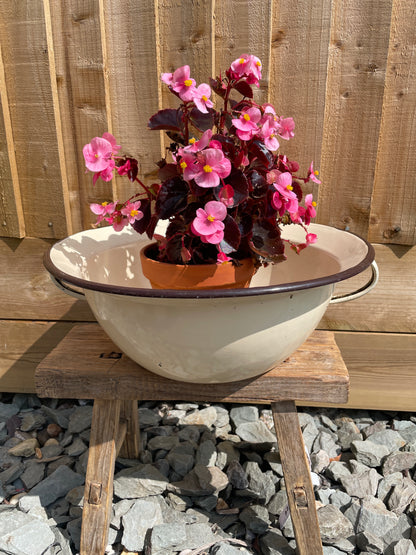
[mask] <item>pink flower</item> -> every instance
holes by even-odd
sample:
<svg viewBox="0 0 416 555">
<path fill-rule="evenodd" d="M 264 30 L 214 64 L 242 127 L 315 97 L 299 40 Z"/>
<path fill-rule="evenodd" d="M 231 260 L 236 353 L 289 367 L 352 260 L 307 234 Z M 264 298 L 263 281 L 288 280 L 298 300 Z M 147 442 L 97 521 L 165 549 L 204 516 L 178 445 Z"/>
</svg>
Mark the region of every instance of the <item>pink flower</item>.
<svg viewBox="0 0 416 555">
<path fill-rule="evenodd" d="M 258 133 L 259 129 L 257 125 L 261 118 L 261 111 L 257 108 L 253 107 L 243 111 L 240 115 L 238 119 L 232 119 L 232 123 L 237 130 L 237 136 L 242 140 L 250 140 L 254 135 Z"/>
<path fill-rule="evenodd" d="M 178 149 L 178 154 L 182 156 L 186 152 L 197 152 L 202 150 L 208 146 L 210 142 L 213 133 L 211 129 L 207 129 L 202 135 L 201 137 L 197 142 L 195 139 L 191 139 L 189 145 L 185 147 Z"/>
<path fill-rule="evenodd" d="M 313 162 L 311 162 L 311 164 L 308 170 L 308 179 L 318 184 L 321 184 L 321 182 L 317 177 L 319 174 L 318 170 L 314 171 L 313 166 Z"/>
<path fill-rule="evenodd" d="M 290 118 L 280 118 L 279 121 L 279 131 L 278 133 L 282 139 L 288 140 L 293 137 L 294 137 L 294 132 L 295 124 L 293 118 L 289 117 Z"/>
<path fill-rule="evenodd" d="M 288 172 L 284 172 L 279 175 L 273 184 L 277 191 L 273 194 L 272 201 L 273 206 L 279 211 L 280 216 L 282 216 L 286 210 L 291 214 L 297 214 L 299 206 L 297 197 L 292 186 L 292 175 Z"/>
<path fill-rule="evenodd" d="M 129 159 L 123 164 L 123 165 L 116 168 L 119 175 L 122 176 L 127 175 L 128 173 L 131 169 L 131 163 Z"/>
<path fill-rule="evenodd" d="M 194 93 L 193 100 L 196 106 L 200 112 L 204 113 L 208 113 L 208 108 L 213 108 L 213 102 L 209 99 L 211 95 L 211 89 L 209 85 L 202 83 L 196 89 Z"/>
<path fill-rule="evenodd" d="M 279 143 L 276 137 L 278 131 L 275 126 L 274 127 L 269 118 L 264 123 L 260 130 L 260 135 L 263 139 L 265 146 L 271 151 L 276 151 L 279 147 Z"/>
<path fill-rule="evenodd" d="M 90 209 L 97 217 L 96 224 L 97 224 L 104 220 L 106 215 L 107 216 L 111 215 L 114 211 L 117 203 L 115 202 L 112 203 L 104 202 L 100 204 L 94 203 L 90 204 Z"/>
<path fill-rule="evenodd" d="M 192 101 L 196 90 L 195 85 L 196 85 L 195 80 L 190 78 L 190 69 L 188 65 L 185 65 L 175 70 L 174 74 L 168 73 L 163 73 L 161 77 L 162 81 L 170 86 L 171 86 L 172 90 L 178 93 L 180 98 L 185 102 Z"/>
<path fill-rule="evenodd" d="M 220 191 L 219 194 L 219 198 L 222 203 L 227 207 L 229 207 L 233 206 L 234 202 L 234 191 L 233 187 L 227 184 L 228 185 L 223 186 Z"/>
<path fill-rule="evenodd" d="M 217 259 L 217 264 L 220 265 L 221 265 L 232 260 L 232 258 L 228 257 L 224 252 L 220 251 L 218 254 Z"/>
<path fill-rule="evenodd" d="M 193 221 L 191 227 L 192 231 L 197 235 L 201 237 L 203 241 L 213 244 L 217 244 L 221 242 L 224 236 L 224 225 L 223 221 L 227 214 L 227 210 L 223 203 L 216 201 L 210 201 L 205 204 L 204 209 L 200 208 L 196 210 L 196 217 Z"/>
<path fill-rule="evenodd" d="M 306 208 L 302 210 L 304 213 L 302 215 L 304 221 L 306 225 L 309 225 L 312 218 L 316 216 L 316 203 L 317 202 L 313 201 L 313 198 L 312 194 L 307 194 L 305 197 L 305 204 Z"/>
<path fill-rule="evenodd" d="M 96 137 L 91 140 L 92 141 L 83 147 L 83 151 L 86 167 L 91 171 L 96 172 L 100 172 L 104 170 L 109 166 L 113 152 L 113 145 L 105 138 Z"/>
<path fill-rule="evenodd" d="M 182 158 L 181 166 L 184 170 L 184 179 L 188 181 L 194 179 L 199 186 L 204 188 L 217 187 L 220 183 L 220 179 L 228 176 L 231 171 L 231 163 L 229 159 L 224 156 L 222 150 L 209 148 L 197 153 L 196 158 L 192 158 L 189 154 Z"/>
<path fill-rule="evenodd" d="M 111 159 L 108 164 L 108 165 L 104 170 L 97 172 L 94 173 L 93 180 L 93 184 L 94 186 L 99 177 L 100 178 L 104 181 L 108 182 L 109 180 L 110 182 L 113 177 L 113 170 L 115 166 L 115 163 L 113 159 Z"/>
<path fill-rule="evenodd" d="M 112 151 L 113 155 L 117 154 L 120 149 L 121 149 L 121 145 L 117 145 L 115 137 L 110 133 L 109 132 L 105 132 L 103 135 L 103 138 L 109 141 L 112 146 Z"/>
<path fill-rule="evenodd" d="M 127 218 L 128 223 L 132 224 L 136 221 L 140 220 L 143 216 L 143 212 L 139 210 L 141 203 L 140 201 L 136 201 L 132 203 L 128 200 L 125 205 L 121 210 L 121 214 Z"/>
<path fill-rule="evenodd" d="M 316 242 L 317 240 L 317 235 L 312 233 L 308 233 L 306 236 L 306 243 L 308 244 L 312 244 Z"/>
<path fill-rule="evenodd" d="M 233 73 L 237 78 L 246 77 L 248 83 L 258 85 L 259 81 L 261 78 L 261 71 L 262 65 L 260 59 L 253 55 L 243 54 L 231 64 L 230 68 Z"/>
</svg>

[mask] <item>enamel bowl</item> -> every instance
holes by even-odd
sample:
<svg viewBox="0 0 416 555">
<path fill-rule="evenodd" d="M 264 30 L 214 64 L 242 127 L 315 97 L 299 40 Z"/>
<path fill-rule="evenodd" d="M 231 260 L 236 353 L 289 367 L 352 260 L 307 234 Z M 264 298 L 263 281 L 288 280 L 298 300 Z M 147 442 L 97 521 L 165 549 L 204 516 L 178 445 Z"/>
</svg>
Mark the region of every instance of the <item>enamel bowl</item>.
<svg viewBox="0 0 416 555">
<path fill-rule="evenodd" d="M 170 379 L 195 383 L 217 383 L 237 381 L 261 374 L 288 357 L 305 341 L 319 323 L 329 303 L 354 299 L 366 293 L 376 285 L 378 275 L 373 246 L 354 234 L 319 224 L 311 224 L 307 230 L 318 235 L 318 240 L 298 255 L 287 248 L 288 261 L 259 269 L 248 289 L 203 290 L 153 290 L 141 270 L 139 251 L 150 241 L 130 228 L 117 233 L 110 227 L 94 229 L 75 234 L 55 244 L 45 255 L 45 266 L 58 286 L 73 296 L 87 300 L 98 322 L 117 346 L 127 355 L 146 369 Z M 335 284 L 362 272 L 371 264 L 373 272 L 371 280 L 360 290 L 340 298 L 332 298 Z M 304 242 L 304 231 L 298 226 L 285 226 L 284 236 L 298 242 Z"/>
</svg>

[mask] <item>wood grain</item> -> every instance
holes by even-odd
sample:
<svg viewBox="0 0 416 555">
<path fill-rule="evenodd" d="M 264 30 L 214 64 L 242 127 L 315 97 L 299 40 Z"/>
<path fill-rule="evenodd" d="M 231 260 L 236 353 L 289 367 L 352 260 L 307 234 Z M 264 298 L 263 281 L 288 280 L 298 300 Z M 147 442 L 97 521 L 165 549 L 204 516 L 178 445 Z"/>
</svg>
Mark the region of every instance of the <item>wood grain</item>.
<svg viewBox="0 0 416 555">
<path fill-rule="evenodd" d="M 315 503 L 315 497 L 311 481 L 310 472 L 301 431 L 294 401 L 275 402 L 271 405 L 281 461 L 283 470 L 291 517 L 295 533 L 297 552 L 301 555 L 322 555 L 323 552 Z"/>
<path fill-rule="evenodd" d="M 416 12 L 412 0 L 394 0 L 391 19 L 391 26 L 380 133 L 371 207 L 369 240 L 381 243 L 397 243 L 407 245 L 414 245 L 416 241 L 416 188 L 409 185 L 416 182 L 416 168 L 414 162 L 414 154 L 416 150 L 416 120 L 414 116 L 414 108 L 416 104 L 416 50 L 414 42 L 414 30 L 416 26 Z"/>
<path fill-rule="evenodd" d="M 22 240 L 14 239 L 0 239 L 0 264 L 2 268 L 8 270 L 0 272 L 0 319 L 43 320 L 65 320 L 69 321 L 84 320 L 95 320 L 86 302 L 82 301 L 77 301 L 56 288 L 42 264 L 43 255 L 50 247 L 53 241 L 27 238 Z"/>
<path fill-rule="evenodd" d="M 81 544 L 80 555 L 102 555 L 106 550 L 113 495 L 113 480 L 116 455 L 116 439 L 118 434 L 120 411 L 120 401 L 96 399 L 94 403 L 85 487 L 83 513 L 81 533 Z"/>
<path fill-rule="evenodd" d="M 285 117 L 293 117 L 295 121 L 295 137 L 289 141 L 281 140 L 280 150 L 290 158 L 299 162 L 300 166 L 299 175 L 305 176 L 312 160 L 315 164 L 315 169 L 319 170 L 324 120 L 325 94 L 331 15 L 331 0 L 292 2 L 284 0 L 275 0 L 273 11 L 271 46 L 270 91 L 270 102 L 275 105 L 277 113 Z M 312 184 L 310 188 L 317 196 L 317 187 Z"/>
<path fill-rule="evenodd" d="M 1 106 L 0 127 L 0 174 L 1 178 L 0 185 L 1 189 L 0 202 L 0 227 L 2 236 L 13 237 L 23 237 L 25 233 L 24 217 L 21 197 L 20 193 L 18 172 L 16 162 L 15 149 L 6 84 L 2 52 L 0 44 L 0 102 Z"/>
<path fill-rule="evenodd" d="M 225 402 L 252 402 L 265 403 L 276 400 L 293 398 L 314 401 L 346 402 L 348 393 L 348 374 L 331 332 L 316 332 L 286 361 L 260 377 L 226 384 L 193 384 L 169 380 L 147 371 L 123 355 L 96 324 L 79 324 L 72 329 L 61 343 L 41 362 L 36 372 L 37 390 L 46 396 L 53 397 L 120 399 L 159 400 L 189 399 L 206 401 L 221 400 Z"/>
<path fill-rule="evenodd" d="M 321 165 L 322 184 L 319 189 L 318 212 L 318 221 L 342 229 L 346 228 L 366 238 L 368 231 L 375 164 L 377 155 L 377 140 L 380 126 L 391 14 L 391 1 L 378 2 L 372 1 L 364 3 L 358 0 L 337 0 L 332 3 L 331 33 L 330 38 Z"/>
<path fill-rule="evenodd" d="M 57 144 L 56 125 L 50 79 L 48 50 L 43 7 L 43 3 L 24 0 L 17 2 L 8 2 L 3 0 L 0 5 L 0 29 L 5 78 L 13 135 L 20 190 L 25 219 L 25 233 L 30 236 L 61 238 L 67 234 L 64 202 Z"/>
</svg>

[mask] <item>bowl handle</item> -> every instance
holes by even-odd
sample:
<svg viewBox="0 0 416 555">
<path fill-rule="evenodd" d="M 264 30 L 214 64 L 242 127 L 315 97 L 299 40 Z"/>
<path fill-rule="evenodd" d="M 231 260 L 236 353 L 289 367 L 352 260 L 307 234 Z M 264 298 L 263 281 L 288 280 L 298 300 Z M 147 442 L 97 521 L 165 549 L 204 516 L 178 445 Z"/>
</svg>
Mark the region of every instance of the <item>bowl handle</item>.
<svg viewBox="0 0 416 555">
<path fill-rule="evenodd" d="M 57 288 L 63 291 L 67 294 L 79 300 L 85 300 L 85 295 L 82 291 L 78 291 L 69 286 L 69 285 L 62 280 L 50 274 L 50 276 L 53 282 Z"/>
<path fill-rule="evenodd" d="M 335 304 L 349 301 L 360 297 L 364 295 L 374 288 L 378 281 L 379 277 L 379 270 L 377 265 L 375 261 L 371 262 L 372 275 L 370 279 L 367 284 L 355 291 L 351 293 L 340 295 L 333 295 L 330 301 L 330 304 Z"/>
</svg>

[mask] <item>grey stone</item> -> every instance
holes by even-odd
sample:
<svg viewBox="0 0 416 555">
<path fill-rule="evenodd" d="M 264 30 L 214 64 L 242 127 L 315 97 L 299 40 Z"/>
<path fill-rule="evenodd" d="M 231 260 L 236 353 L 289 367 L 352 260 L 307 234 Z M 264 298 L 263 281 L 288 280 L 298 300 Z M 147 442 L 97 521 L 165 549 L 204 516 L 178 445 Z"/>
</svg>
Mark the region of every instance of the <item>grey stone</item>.
<svg viewBox="0 0 416 555">
<path fill-rule="evenodd" d="M 124 499 L 144 498 L 150 495 L 157 495 L 163 493 L 166 489 L 168 482 L 165 476 L 158 471 L 153 465 L 140 465 L 130 468 L 124 469 L 115 475 L 114 480 L 114 492 L 117 497 Z"/>
<path fill-rule="evenodd" d="M 176 424 L 181 423 L 182 418 L 186 416 L 186 410 L 182 410 L 173 409 L 169 410 L 168 410 L 162 420 L 163 424 L 172 425 Z"/>
<path fill-rule="evenodd" d="M 411 533 L 413 523 L 411 518 L 404 514 L 398 515 L 398 517 L 396 522 L 394 526 L 384 531 L 380 536 L 384 542 L 386 550 L 399 540 L 403 539 L 410 539 Z"/>
<path fill-rule="evenodd" d="M 25 469 L 23 473 L 20 477 L 25 486 L 27 490 L 31 489 L 42 480 L 43 480 L 45 472 L 45 463 L 33 462 L 30 459 L 25 466 Z"/>
<path fill-rule="evenodd" d="M 216 446 L 212 440 L 207 440 L 202 442 L 201 443 L 196 453 L 196 464 L 201 464 L 205 466 L 214 466 L 216 462 L 217 456 Z"/>
<path fill-rule="evenodd" d="M 213 425 L 217 418 L 217 412 L 213 406 L 207 407 L 201 410 L 197 410 L 193 411 L 185 416 L 181 419 L 180 423 L 184 425 L 200 425 L 205 426 L 209 429 Z"/>
<path fill-rule="evenodd" d="M 150 451 L 154 451 L 162 449 L 169 451 L 175 447 L 179 444 L 179 438 L 176 436 L 156 436 L 151 438 L 148 442 L 147 447 Z"/>
<path fill-rule="evenodd" d="M 338 508 L 333 505 L 327 505 L 318 509 L 317 513 L 322 541 L 328 544 L 334 544 L 343 538 L 351 536 L 354 532 L 353 527 L 351 523 Z"/>
<path fill-rule="evenodd" d="M 61 446 L 57 440 L 53 439 L 50 440 L 49 439 L 41 449 L 42 457 L 43 458 L 47 459 L 59 456 L 63 451 L 63 447 Z"/>
<path fill-rule="evenodd" d="M 240 461 L 240 452 L 236 448 L 232 442 L 227 440 L 221 442 L 217 444 L 217 455 L 216 464 L 221 470 L 225 468 L 233 461 Z"/>
<path fill-rule="evenodd" d="M 230 418 L 236 428 L 241 424 L 247 422 L 254 422 L 259 420 L 259 412 L 257 407 L 255 406 L 242 405 L 237 407 L 233 407 L 230 412 Z"/>
<path fill-rule="evenodd" d="M 215 544 L 222 537 L 215 533 L 214 533 L 211 527 L 208 523 L 200 522 L 196 522 L 186 526 L 186 539 L 183 543 L 178 545 L 176 548 L 177 551 L 181 551 L 187 549 L 196 549 L 202 546 L 211 544 Z"/>
<path fill-rule="evenodd" d="M 244 547 L 237 547 L 223 542 L 212 547 L 210 552 L 213 555 L 250 555 L 251 552 L 247 551 Z"/>
<path fill-rule="evenodd" d="M 258 505 L 252 505 L 247 507 L 240 513 L 239 517 L 242 522 L 246 525 L 246 528 L 256 534 L 262 534 L 266 532 L 269 528 L 270 522 L 268 514 L 268 510 L 264 506 Z"/>
<path fill-rule="evenodd" d="M 216 494 L 226 488 L 229 482 L 226 474 L 216 467 L 205 467 L 201 465 L 195 465 L 194 469 L 184 477 L 183 481 L 174 482 L 169 485 L 169 490 L 175 493 L 179 493 L 184 495 L 197 496 Z"/>
<path fill-rule="evenodd" d="M 200 507 L 202 509 L 208 512 L 212 511 L 216 506 L 218 501 L 218 496 L 214 494 L 211 495 L 198 497 L 193 497 L 193 502 L 194 506 Z"/>
<path fill-rule="evenodd" d="M 113 504 L 112 511 L 112 515 L 110 523 L 111 526 L 116 529 L 121 529 L 121 520 L 122 516 L 128 512 L 135 502 L 135 499 L 123 499 L 118 502 Z"/>
<path fill-rule="evenodd" d="M 330 496 L 336 491 L 335 489 L 327 488 L 321 487 L 323 488 L 319 488 L 316 492 L 318 499 L 323 505 L 326 505 L 330 503 Z"/>
<path fill-rule="evenodd" d="M 392 453 L 385 459 L 382 470 L 384 476 L 391 474 L 395 472 L 400 472 L 404 470 L 409 470 L 413 468 L 416 464 L 416 453 L 413 452 L 397 451 Z"/>
<path fill-rule="evenodd" d="M 385 429 L 385 430 L 377 432 L 369 436 L 370 441 L 374 443 L 386 446 L 390 454 L 391 453 L 400 449 L 404 446 L 406 442 L 403 438 L 400 433 L 394 430 L 390 429 Z"/>
<path fill-rule="evenodd" d="M 329 458 L 334 458 L 338 456 L 341 452 L 341 448 L 336 444 L 334 439 L 331 434 L 330 434 L 325 431 L 320 431 L 318 435 L 315 439 L 313 443 L 312 449 L 311 453 L 316 453 L 321 450 L 322 450 L 328 454 Z"/>
<path fill-rule="evenodd" d="M 171 492 L 169 492 L 167 496 L 170 505 L 177 511 L 184 512 L 188 508 L 192 506 L 192 502 L 190 497 L 182 495 L 178 495 Z"/>
<path fill-rule="evenodd" d="M 69 409 L 54 409 L 50 408 L 43 404 L 41 407 L 42 412 L 53 422 L 59 425 L 62 429 L 67 429 L 69 424 L 69 418 L 74 410 L 73 408 Z"/>
<path fill-rule="evenodd" d="M 368 496 L 359 501 L 354 500 L 350 506 L 345 512 L 345 516 L 349 519 L 357 533 L 363 532 L 369 530 L 379 538 L 398 523 L 398 518 L 393 512 L 389 511 L 381 500 L 371 496 Z"/>
<path fill-rule="evenodd" d="M 279 530 L 272 529 L 262 536 L 261 535 L 260 541 L 261 553 L 264 555 L 295 555 L 295 551 L 289 544 L 286 538 L 282 534 Z"/>
<path fill-rule="evenodd" d="M 24 465 L 19 462 L 13 464 L 8 468 L 0 473 L 0 483 L 3 487 L 13 482 L 18 478 L 19 478 L 24 471 Z"/>
<path fill-rule="evenodd" d="M 26 432 L 39 429 L 46 423 L 46 419 L 44 415 L 39 412 L 31 411 L 24 414 L 22 420 L 20 427 L 20 430 Z"/>
<path fill-rule="evenodd" d="M 401 437 L 408 443 L 414 443 L 416 440 L 416 425 L 412 423 L 412 426 L 404 428 L 399 431 Z"/>
<path fill-rule="evenodd" d="M 87 446 L 82 440 L 79 436 L 65 449 L 65 451 L 68 456 L 75 457 L 79 456 L 87 450 Z"/>
<path fill-rule="evenodd" d="M 149 543 L 149 547 L 151 551 L 151 555 L 164 555 L 168 552 L 176 551 L 176 546 L 182 543 L 186 540 L 186 531 L 184 523 L 161 523 L 154 526 L 150 534 Z"/>
<path fill-rule="evenodd" d="M 168 454 L 166 458 L 172 468 L 178 476 L 183 477 L 193 468 L 194 464 L 194 457 L 192 454 L 180 453 L 173 451 Z"/>
<path fill-rule="evenodd" d="M 24 440 L 9 449 L 8 453 L 13 456 L 20 457 L 29 457 L 34 455 L 36 448 L 40 446 L 36 438 L 30 438 L 25 440 Z"/>
<path fill-rule="evenodd" d="M 338 429 L 338 425 L 330 418 L 326 415 L 325 414 L 321 414 L 319 417 L 323 425 L 333 432 L 337 433 Z"/>
<path fill-rule="evenodd" d="M 267 509 L 272 515 L 279 516 L 286 507 L 287 507 L 288 503 L 287 493 L 285 489 L 282 489 L 275 493 L 267 505 Z"/>
<path fill-rule="evenodd" d="M 177 403 L 174 405 L 175 409 L 187 411 L 195 410 L 199 408 L 199 405 L 196 403 L 192 403 L 187 402 L 183 403 Z"/>
<path fill-rule="evenodd" d="M 144 546 L 144 542 L 147 532 L 155 526 L 163 523 L 163 518 L 161 509 L 157 499 L 151 497 L 147 499 L 140 499 L 134 502 L 130 509 L 122 516 L 123 529 L 122 544 L 128 551 L 142 551 Z"/>
<path fill-rule="evenodd" d="M 157 426 L 162 419 L 162 418 L 158 413 L 153 410 L 149 409 L 145 407 L 139 407 L 138 411 L 140 428 L 147 428 L 153 426 Z"/>
<path fill-rule="evenodd" d="M 27 513 L 37 517 L 40 519 L 47 521 L 48 517 L 44 508 L 41 504 L 39 497 L 35 496 L 31 496 L 30 494 L 26 494 L 26 495 L 20 498 L 18 502 L 18 507 L 24 511 L 22 512 L 27 512 Z M 29 496 L 30 498 L 30 505 L 29 510 L 25 510 L 24 505 L 24 499 Z"/>
<path fill-rule="evenodd" d="M 357 546 L 363 551 L 368 551 L 375 554 L 383 555 L 384 546 L 384 542 L 377 536 L 373 534 L 368 530 L 361 532 L 356 536 Z"/>
<path fill-rule="evenodd" d="M 84 486 L 78 486 L 74 488 L 67 492 L 65 499 L 73 506 L 83 507 L 84 490 Z"/>
<path fill-rule="evenodd" d="M 340 461 L 332 461 L 326 470 L 326 475 L 331 479 L 339 483 L 343 477 L 348 476 L 352 474 L 346 462 Z"/>
<path fill-rule="evenodd" d="M 197 426 L 193 426 L 189 425 L 179 430 L 179 431 L 177 435 L 178 439 L 182 441 L 191 441 L 198 442 L 201 434 L 201 429 Z"/>
<path fill-rule="evenodd" d="M 217 405 L 216 405 L 212 407 L 214 407 L 217 413 L 217 417 L 213 425 L 217 428 L 224 428 L 229 425 L 230 420 L 229 411 L 225 408 L 221 406 Z"/>
<path fill-rule="evenodd" d="M 399 483 L 394 486 L 390 495 L 388 499 L 387 504 L 388 508 L 397 514 L 403 513 L 411 503 L 413 499 L 416 499 L 416 483 L 409 478 L 405 478 Z"/>
<path fill-rule="evenodd" d="M 67 527 L 66 529 L 70 536 L 72 541 L 74 544 L 75 550 L 78 552 L 80 548 L 81 528 L 82 520 L 81 518 L 77 518 L 68 522 Z"/>
<path fill-rule="evenodd" d="M 20 408 L 17 404 L 11 403 L 6 403 L 0 402 L 0 421 L 6 421 L 10 418 L 18 413 L 19 413 Z"/>
<path fill-rule="evenodd" d="M 236 434 L 244 441 L 252 443 L 272 443 L 276 442 L 276 437 L 267 427 L 262 421 L 257 421 L 253 422 L 246 422 L 239 425 L 236 430 Z"/>
<path fill-rule="evenodd" d="M 283 471 L 279 452 L 271 451 L 264 455 L 264 458 L 268 463 L 273 472 L 278 476 L 281 477 L 283 476 Z"/>
<path fill-rule="evenodd" d="M 257 462 L 247 462 L 243 467 L 246 473 L 248 481 L 248 486 L 247 490 L 257 499 L 267 504 L 275 493 L 276 488 L 274 482 L 268 474 L 262 472 Z"/>
<path fill-rule="evenodd" d="M 362 498 L 369 495 L 376 496 L 379 481 L 383 478 L 378 474 L 374 467 L 369 469 L 359 474 L 354 473 L 349 476 L 345 476 L 341 478 L 341 483 L 348 495 L 355 497 Z"/>
<path fill-rule="evenodd" d="M 239 462 L 236 460 L 232 460 L 228 466 L 226 473 L 228 477 L 230 483 L 234 488 L 239 489 L 245 489 L 249 487 L 249 483 L 246 472 Z"/>
<path fill-rule="evenodd" d="M 416 424 L 411 420 L 404 420 L 394 419 L 392 424 L 394 429 L 399 431 L 406 430 L 409 428 L 416 428 Z"/>
<path fill-rule="evenodd" d="M 394 555 L 416 555 L 416 550 L 415 546 L 411 540 L 409 539 L 401 539 L 401 540 L 397 542 L 394 546 Z"/>
<path fill-rule="evenodd" d="M 303 427 L 301 423 L 303 439 L 305 445 L 309 452 L 312 452 L 312 448 L 315 440 L 319 433 L 319 431 L 313 419 L 309 421 Z"/>
<path fill-rule="evenodd" d="M 352 452 L 355 454 L 357 461 L 367 466 L 374 467 L 379 467 L 382 463 L 389 453 L 389 449 L 386 446 L 374 443 L 370 439 L 365 441 L 356 440 L 352 442 L 351 447 Z"/>
<path fill-rule="evenodd" d="M 90 405 L 84 405 L 76 408 L 70 416 L 69 418 L 68 433 L 79 433 L 91 427 L 92 415 L 93 407 Z"/>
<path fill-rule="evenodd" d="M 55 542 L 55 537 L 48 524 L 35 516 L 16 511 L 9 511 L 5 512 L 0 512 L 0 552 L 16 555 L 41 555 Z"/>
<path fill-rule="evenodd" d="M 321 449 L 315 453 L 312 453 L 310 458 L 311 460 L 311 465 L 312 471 L 319 474 L 325 470 L 329 466 L 330 462 L 330 456 L 325 450 Z"/>
<path fill-rule="evenodd" d="M 377 493 L 377 497 L 381 499 L 385 504 L 392 490 L 395 485 L 401 484 L 402 480 L 403 480 L 403 476 L 401 472 L 394 472 L 396 473 L 389 474 L 382 479 L 379 483 Z"/>
<path fill-rule="evenodd" d="M 346 493 L 340 490 L 336 490 L 335 492 L 330 495 L 330 503 L 335 506 L 338 507 L 343 513 L 350 505 L 352 500 L 350 496 Z"/>
<path fill-rule="evenodd" d="M 333 546 L 323 546 L 323 555 L 344 555 L 345 552 L 338 549 Z M 361 555 L 365 555 L 362 551 Z"/>
<path fill-rule="evenodd" d="M 60 466 L 49 476 L 39 483 L 31 490 L 30 495 L 24 498 L 24 504 L 28 503 L 29 498 L 38 496 L 43 507 L 46 507 L 52 503 L 57 499 L 66 495 L 71 489 L 84 483 L 84 477 L 74 472 L 69 468 L 65 466 Z"/>
</svg>

